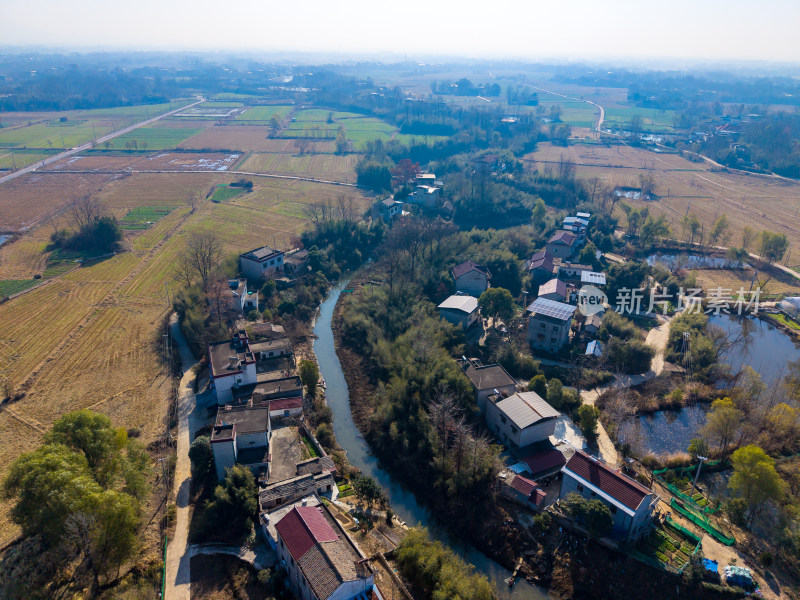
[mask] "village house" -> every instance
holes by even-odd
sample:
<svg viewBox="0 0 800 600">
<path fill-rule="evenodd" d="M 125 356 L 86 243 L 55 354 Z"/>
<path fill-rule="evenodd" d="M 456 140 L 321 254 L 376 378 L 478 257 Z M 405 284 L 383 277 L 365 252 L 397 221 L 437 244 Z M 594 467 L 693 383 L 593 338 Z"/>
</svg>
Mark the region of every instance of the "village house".
<svg viewBox="0 0 800 600">
<path fill-rule="evenodd" d="M 475 297 L 467 295 L 452 295 L 444 301 L 437 307 L 441 318 L 455 325 L 460 326 L 466 330 L 476 323 L 480 318 L 478 302 Z"/>
<path fill-rule="evenodd" d="M 524 470 L 530 475 L 530 480 L 536 480 L 551 476 L 560 472 L 561 468 L 566 464 L 566 459 L 563 452 L 552 445 L 549 439 L 547 441 L 543 441 L 527 449 L 530 453 L 520 459 L 520 464 L 524 466 Z"/>
<path fill-rule="evenodd" d="M 606 274 L 601 272 L 587 271 L 581 271 L 580 275 L 581 283 L 586 284 L 597 286 L 606 286 Z"/>
<path fill-rule="evenodd" d="M 249 292 L 247 288 L 247 279 L 232 279 L 227 282 L 231 292 L 231 308 L 242 315 L 252 310 L 259 311 L 259 301 L 258 292 Z"/>
<path fill-rule="evenodd" d="M 565 259 L 571 257 L 577 246 L 577 236 L 569 231 L 561 230 L 557 230 L 548 240 L 546 244 L 546 249 L 553 257 Z"/>
<path fill-rule="evenodd" d="M 273 379 L 265 379 L 249 385 L 237 388 L 232 394 L 234 399 L 238 402 L 246 402 L 251 400 L 255 403 L 259 403 L 281 399 L 292 398 L 300 398 L 302 407 L 303 391 L 303 386 L 299 376 L 291 375 L 290 376 Z"/>
<path fill-rule="evenodd" d="M 284 270 L 286 274 L 295 277 L 300 277 L 309 271 L 308 259 L 309 253 L 307 249 L 295 249 L 285 254 L 284 261 Z"/>
<path fill-rule="evenodd" d="M 602 357 L 604 350 L 602 344 L 597 340 L 593 340 L 587 344 L 585 355 L 590 356 L 598 357 Z"/>
<path fill-rule="evenodd" d="M 533 348 L 555 353 L 565 345 L 568 341 L 573 316 L 576 306 L 571 305 L 543 298 L 537 298 L 527 309 L 529 314 L 528 325 L 528 341 Z"/>
<path fill-rule="evenodd" d="M 520 475 L 509 472 L 499 474 L 501 482 L 500 491 L 501 495 L 528 508 L 535 510 L 539 510 L 543 508 L 547 495 L 535 482 Z"/>
<path fill-rule="evenodd" d="M 499 441 L 512 448 L 520 448 L 546 440 L 554 433 L 556 421 L 560 414 L 535 392 L 520 392 L 499 401 L 487 403 L 485 419 L 487 425 L 496 435 Z"/>
<path fill-rule="evenodd" d="M 237 463 L 250 467 L 258 477 L 258 474 L 269 474 L 269 448 L 271 425 L 268 406 L 228 406 L 218 408 L 216 420 L 211 433 L 211 444 L 217 478 L 223 479 L 227 469 Z"/>
<path fill-rule="evenodd" d="M 567 284 L 562 280 L 555 278 L 539 286 L 537 297 L 563 302 L 567 300 L 568 293 Z"/>
<path fill-rule="evenodd" d="M 264 246 L 240 255 L 240 271 L 247 278 L 255 280 L 268 279 L 283 271 L 284 261 L 284 252 L 265 246 Z"/>
<path fill-rule="evenodd" d="M 592 266 L 567 261 L 563 261 L 556 266 L 557 278 L 564 280 L 581 280 L 583 272 L 592 272 Z"/>
<path fill-rule="evenodd" d="M 555 273 L 555 267 L 553 259 L 553 255 L 546 250 L 542 250 L 533 254 L 531 258 L 526 265 L 526 269 L 533 278 L 532 285 L 540 285 L 551 279 Z"/>
<path fill-rule="evenodd" d="M 279 520 L 275 526 L 277 551 L 281 564 L 288 572 L 287 583 L 301 600 L 383 600 L 374 583 L 374 574 L 368 560 L 323 503 L 315 506 L 295 506 Z"/>
<path fill-rule="evenodd" d="M 478 265 L 470 260 L 464 262 L 455 266 L 451 270 L 451 274 L 455 281 L 455 290 L 457 294 L 460 293 L 478 297 L 489 288 L 489 283 L 491 279 L 491 274 L 488 268 L 482 265 Z"/>
<path fill-rule="evenodd" d="M 306 496 L 313 494 L 325 497 L 334 502 L 338 496 L 338 489 L 334 480 L 336 468 L 332 461 L 328 456 L 309 459 L 298 463 L 296 467 L 297 476 L 289 479 L 270 484 L 260 489 L 259 494 L 259 506 L 262 513 L 267 512 L 285 504 L 294 502 Z"/>
<path fill-rule="evenodd" d="M 401 215 L 403 203 L 394 199 L 393 197 L 388 197 L 373 204 L 371 211 L 371 215 L 373 219 L 379 218 L 383 218 L 387 223 L 392 221 L 396 217 Z"/>
<path fill-rule="evenodd" d="M 476 403 L 481 412 L 485 411 L 487 400 L 491 395 L 510 396 L 516 392 L 516 382 L 501 365 L 482 365 L 478 359 L 471 358 L 460 361 L 463 371 L 470 381 L 475 392 Z"/>
<path fill-rule="evenodd" d="M 417 205 L 429 210 L 436 210 L 439 206 L 441 189 L 432 185 L 417 185 L 414 192 L 413 192 L 407 197 L 406 201 L 411 204 Z"/>
<path fill-rule="evenodd" d="M 651 526 L 653 512 L 659 500 L 653 491 L 601 461 L 581 451 L 576 451 L 562 469 L 563 477 L 559 498 L 563 500 L 569 493 L 574 492 L 587 499 L 598 499 L 608 506 L 611 511 L 613 519 L 613 534 L 616 538 L 631 541 L 638 539 L 647 534 Z"/>
<path fill-rule="evenodd" d="M 224 404 L 233 400 L 233 390 L 243 386 L 257 383 L 256 356 L 250 351 L 248 336 L 245 330 L 240 330 L 233 334 L 231 340 L 209 343 L 208 348 L 211 386 L 215 391 L 218 404 Z"/>
<path fill-rule="evenodd" d="M 287 337 L 282 338 L 268 339 L 257 341 L 249 342 L 249 346 L 251 351 L 259 361 L 273 359 L 271 358 L 289 357 L 293 355 L 293 350 L 291 340 Z"/>
<path fill-rule="evenodd" d="M 576 243 L 580 246 L 585 245 L 586 236 L 591 216 L 589 213 L 578 212 L 575 216 L 570 216 L 565 218 L 562 224 L 561 229 L 571 232 L 576 236 Z"/>
<path fill-rule="evenodd" d="M 583 331 L 589 335 L 596 336 L 602 324 L 602 318 L 601 314 L 593 314 L 586 317 L 583 326 Z"/>
<path fill-rule="evenodd" d="M 436 175 L 432 173 L 420 173 L 415 175 L 415 181 L 416 185 L 429 186 L 435 186 L 437 181 L 436 179 Z"/>
</svg>

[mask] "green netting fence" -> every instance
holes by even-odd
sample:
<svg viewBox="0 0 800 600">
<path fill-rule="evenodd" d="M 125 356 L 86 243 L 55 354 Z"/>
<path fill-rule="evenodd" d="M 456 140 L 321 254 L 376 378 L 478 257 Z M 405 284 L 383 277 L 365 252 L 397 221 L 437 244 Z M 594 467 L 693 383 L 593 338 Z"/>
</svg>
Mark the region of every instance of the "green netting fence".
<svg viewBox="0 0 800 600">
<path fill-rule="evenodd" d="M 674 498 L 670 499 L 670 506 L 679 513 L 702 529 L 709 533 L 712 537 L 724 545 L 731 546 L 735 543 L 735 538 L 726 535 L 720 531 L 714 526 L 710 524 L 705 516 L 698 515 L 689 509 L 682 503 Z"/>
<path fill-rule="evenodd" d="M 677 523 L 668 516 L 666 518 L 666 525 L 677 532 L 691 540 L 696 544 L 700 544 L 701 538 L 689 530 Z"/>
<path fill-rule="evenodd" d="M 661 475 L 667 471 L 673 471 L 676 475 L 687 474 L 691 476 L 693 471 L 696 471 L 697 466 L 690 466 L 686 467 L 680 467 L 672 469 L 664 469 L 653 471 L 653 475 L 658 479 L 660 483 L 668 489 L 673 494 L 689 505 L 697 510 L 707 514 L 714 514 L 720 509 L 712 506 L 710 503 L 705 506 L 701 506 L 693 497 L 683 492 L 674 485 L 666 481 Z M 704 464 L 704 471 L 713 471 L 718 470 L 723 467 L 721 461 L 710 461 Z"/>
</svg>

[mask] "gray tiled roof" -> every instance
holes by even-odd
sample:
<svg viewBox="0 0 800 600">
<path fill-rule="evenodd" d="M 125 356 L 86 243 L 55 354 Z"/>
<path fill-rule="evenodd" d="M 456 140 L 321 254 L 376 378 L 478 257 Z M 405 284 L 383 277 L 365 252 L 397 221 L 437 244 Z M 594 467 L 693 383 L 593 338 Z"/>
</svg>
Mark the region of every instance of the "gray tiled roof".
<svg viewBox="0 0 800 600">
<path fill-rule="evenodd" d="M 513 395 L 497 403 L 497 408 L 503 413 L 519 428 L 523 429 L 544 419 L 560 417 L 560 413 L 551 406 L 535 392 L 521 392 Z"/>
</svg>

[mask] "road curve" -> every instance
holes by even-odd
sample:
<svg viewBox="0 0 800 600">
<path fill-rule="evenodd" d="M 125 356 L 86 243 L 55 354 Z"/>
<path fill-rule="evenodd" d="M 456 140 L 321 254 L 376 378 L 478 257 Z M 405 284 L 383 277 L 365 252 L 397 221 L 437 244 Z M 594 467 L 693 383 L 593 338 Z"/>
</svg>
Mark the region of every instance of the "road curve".
<svg viewBox="0 0 800 600">
<path fill-rule="evenodd" d="M 1 177 L 0 178 L 0 183 L 3 183 L 30 172 L 34 171 L 42 166 L 46 166 L 62 159 L 84 151 L 91 148 L 95 145 L 100 144 L 141 127 L 147 125 L 201 103 L 206 100 L 200 97 L 197 101 L 191 104 L 182 106 L 176 109 L 116 131 L 110 133 L 100 137 L 93 142 L 89 142 L 62 152 Z"/>
<path fill-rule="evenodd" d="M 594 129 L 599 133 L 601 129 L 604 120 L 604 108 L 600 105 L 591 101 L 579 98 L 569 96 L 529 84 L 521 82 L 520 83 L 525 86 L 570 100 L 587 103 L 599 109 L 599 119 Z"/>
</svg>

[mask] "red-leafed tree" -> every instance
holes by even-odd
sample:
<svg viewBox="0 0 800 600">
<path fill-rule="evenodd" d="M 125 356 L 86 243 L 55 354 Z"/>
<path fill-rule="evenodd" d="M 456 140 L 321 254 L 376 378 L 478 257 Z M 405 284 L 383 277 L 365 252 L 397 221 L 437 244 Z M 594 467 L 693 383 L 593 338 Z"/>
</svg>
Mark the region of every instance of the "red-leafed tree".
<svg viewBox="0 0 800 600">
<path fill-rule="evenodd" d="M 406 183 L 414 181 L 417 175 L 421 173 L 419 162 L 413 163 L 410 159 L 404 158 L 399 161 L 395 167 L 391 169 L 392 181 L 393 185 L 405 185 Z"/>
</svg>

